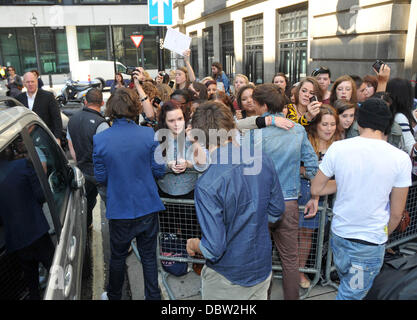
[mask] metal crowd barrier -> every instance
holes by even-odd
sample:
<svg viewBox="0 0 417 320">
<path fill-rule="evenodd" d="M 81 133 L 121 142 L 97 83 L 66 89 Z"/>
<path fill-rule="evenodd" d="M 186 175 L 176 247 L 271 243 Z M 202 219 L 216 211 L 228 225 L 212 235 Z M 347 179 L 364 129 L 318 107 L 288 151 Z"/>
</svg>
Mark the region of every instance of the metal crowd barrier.
<svg viewBox="0 0 417 320">
<path fill-rule="evenodd" d="M 410 222 L 406 230 L 403 232 L 394 231 L 389 237 L 386 245 L 386 249 L 397 247 L 402 245 L 412 240 L 417 238 L 417 182 L 414 182 L 412 186 L 409 188 L 409 192 L 407 197 L 406 206 L 410 216 Z M 336 277 L 332 275 L 336 269 L 332 260 L 332 253 L 331 248 L 329 244 L 331 235 L 328 236 L 329 240 L 324 243 L 325 250 L 327 251 L 327 256 L 325 270 L 325 276 L 322 283 L 323 286 L 329 285 L 338 288 L 337 280 L 332 280 Z M 332 220 L 333 213 L 330 209 L 328 212 L 329 223 Z"/>
<path fill-rule="evenodd" d="M 310 286 L 300 295 L 300 299 L 304 299 L 308 297 L 311 291 L 321 278 L 322 265 L 323 245 L 325 229 L 326 217 L 328 209 L 328 199 L 326 196 L 318 209 L 317 215 L 319 215 L 318 229 L 309 229 L 311 233 L 301 233 L 299 227 L 298 244 L 298 255 L 299 259 L 304 256 L 305 265 L 299 267 L 299 271 L 308 274 L 312 274 L 313 278 L 310 282 Z M 282 266 L 276 246 L 271 236 L 273 246 L 272 265 L 272 269 L 275 271 L 282 271 Z M 282 279 L 282 274 L 278 273 L 274 273 L 274 278 Z M 304 206 L 299 206 L 299 211 L 300 213 L 304 212 Z"/>
<path fill-rule="evenodd" d="M 160 231 L 158 237 L 158 265 L 162 278 L 162 282 L 171 300 L 176 298 L 168 284 L 167 278 L 171 275 L 163 269 L 162 264 L 170 261 L 175 262 L 205 264 L 204 257 L 191 257 L 186 254 L 186 243 L 188 238 L 201 238 L 201 233 L 196 214 L 193 200 L 162 198 L 166 210 L 159 213 L 159 217 Z M 307 257 L 305 267 L 298 269 L 302 272 L 315 275 L 310 285 L 300 297 L 302 299 L 308 296 L 315 285 L 319 282 L 321 275 L 321 264 L 323 252 L 323 244 L 325 225 L 328 208 L 327 197 L 319 208 L 319 225 L 317 229 L 313 230 L 311 238 L 311 247 L 310 251 L 305 245 L 307 239 L 300 239 L 299 253 L 306 253 Z M 276 247 L 271 236 L 272 246 L 272 267 L 273 271 L 281 271 L 282 267 Z M 300 211 L 304 211 L 304 207 L 300 207 Z M 273 277 L 280 278 L 276 273 Z M 175 253 L 175 256 L 170 253 Z"/>
<path fill-rule="evenodd" d="M 198 222 L 194 204 L 194 200 L 182 199 L 161 198 L 166 209 L 165 211 L 159 213 L 159 227 L 157 256 L 159 269 L 162 277 L 162 282 L 171 300 L 175 299 L 174 294 L 170 288 L 167 279 L 170 274 L 163 269 L 162 264 L 172 262 L 205 264 L 205 260 L 203 256 L 189 257 L 186 251 L 186 247 L 187 239 L 192 238 L 201 238 L 201 230 Z M 170 254 L 175 252 L 175 256 Z"/>
</svg>

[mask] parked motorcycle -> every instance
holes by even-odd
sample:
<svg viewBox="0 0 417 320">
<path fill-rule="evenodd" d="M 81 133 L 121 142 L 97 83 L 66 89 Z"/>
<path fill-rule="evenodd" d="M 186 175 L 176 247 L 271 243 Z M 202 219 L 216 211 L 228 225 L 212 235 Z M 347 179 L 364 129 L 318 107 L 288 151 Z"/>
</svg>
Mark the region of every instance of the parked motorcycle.
<svg viewBox="0 0 417 320">
<path fill-rule="evenodd" d="M 61 94 L 56 98 L 60 105 L 63 106 L 70 102 L 83 102 L 84 97 L 91 88 L 96 88 L 102 90 L 103 86 L 102 81 L 95 79 L 91 81 L 79 81 L 67 80 L 65 85 L 62 89 Z"/>
</svg>

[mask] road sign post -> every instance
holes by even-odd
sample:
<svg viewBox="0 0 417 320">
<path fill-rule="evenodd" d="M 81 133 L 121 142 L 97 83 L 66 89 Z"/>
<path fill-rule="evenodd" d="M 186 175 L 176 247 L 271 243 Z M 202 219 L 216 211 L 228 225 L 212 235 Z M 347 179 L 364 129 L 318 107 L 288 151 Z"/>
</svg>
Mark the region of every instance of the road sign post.
<svg viewBox="0 0 417 320">
<path fill-rule="evenodd" d="M 144 38 L 144 36 L 142 35 L 131 35 L 130 37 L 134 44 L 136 48 L 136 56 L 137 66 L 139 66 L 139 56 L 138 49 L 140 45 Z M 142 52 L 142 67 L 144 67 L 144 58 L 143 49 Z"/>
</svg>

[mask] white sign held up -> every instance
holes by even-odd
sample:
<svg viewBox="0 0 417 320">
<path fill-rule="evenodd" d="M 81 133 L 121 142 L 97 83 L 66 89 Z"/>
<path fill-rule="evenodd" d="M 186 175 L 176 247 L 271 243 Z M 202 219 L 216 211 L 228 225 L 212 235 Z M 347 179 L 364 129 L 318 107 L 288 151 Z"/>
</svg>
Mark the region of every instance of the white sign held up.
<svg viewBox="0 0 417 320">
<path fill-rule="evenodd" d="M 172 51 L 183 56 L 183 53 L 188 49 L 189 49 L 191 42 L 191 38 L 188 36 L 171 28 L 168 28 L 167 31 L 164 41 L 164 48 Z"/>
</svg>

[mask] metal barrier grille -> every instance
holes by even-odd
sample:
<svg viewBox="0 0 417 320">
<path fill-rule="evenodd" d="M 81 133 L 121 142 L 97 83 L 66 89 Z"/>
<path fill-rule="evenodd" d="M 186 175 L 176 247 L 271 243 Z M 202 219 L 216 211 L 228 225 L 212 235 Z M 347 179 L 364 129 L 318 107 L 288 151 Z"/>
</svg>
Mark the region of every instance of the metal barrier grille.
<svg viewBox="0 0 417 320">
<path fill-rule="evenodd" d="M 162 263 L 168 261 L 205 264 L 204 256 L 199 256 L 191 257 L 187 255 L 186 248 L 187 239 L 192 238 L 202 238 L 201 230 L 198 222 L 193 200 L 161 198 L 167 210 L 159 213 L 160 231 L 158 237 L 158 260 Z M 317 284 L 320 278 L 321 264 L 321 260 L 323 248 L 324 228 L 326 219 L 327 205 L 327 199 L 319 208 L 318 214 L 320 216 L 317 228 L 313 228 L 299 238 L 299 254 L 305 256 L 305 264 L 300 267 L 300 271 L 314 274 L 314 277 L 309 288 L 301 298 L 307 297 L 313 287 Z M 282 270 L 281 262 L 274 242 L 271 235 L 272 247 L 272 270 L 277 271 Z M 162 280 L 171 298 L 174 299 L 166 279 L 168 275 L 161 266 L 160 270 L 163 276 Z M 300 211 L 304 211 L 304 207 L 300 207 Z"/>
<path fill-rule="evenodd" d="M 417 236 L 417 185 L 412 185 L 409 189 L 406 205 L 406 209 L 408 210 L 410 217 L 410 223 L 406 230 L 403 232 L 394 231 L 390 236 L 386 247 L 389 248 L 402 244 L 416 238 Z"/>
<path fill-rule="evenodd" d="M 193 200 L 162 198 L 166 210 L 159 213 L 159 218 L 160 230 L 158 238 L 159 248 L 159 258 L 162 260 L 172 260 L 180 262 L 201 262 L 202 256 L 188 257 L 186 250 L 187 239 L 192 238 L 201 238 L 201 231 L 196 214 Z"/>
<path fill-rule="evenodd" d="M 300 227 L 298 235 L 298 247 L 299 265 L 300 271 L 308 273 L 315 273 L 319 271 L 319 261 L 318 256 L 321 257 L 322 241 L 321 235 L 324 229 L 324 223 L 326 218 L 324 212 L 326 212 L 326 205 L 320 206 L 317 213 L 318 217 L 318 226 L 315 228 L 307 222 L 305 227 Z M 282 271 L 282 265 L 277 248 L 271 235 L 271 240 L 273 244 L 272 257 L 272 262 L 273 270 Z M 299 209 L 301 215 L 304 210 L 304 206 L 300 206 Z"/>
</svg>

